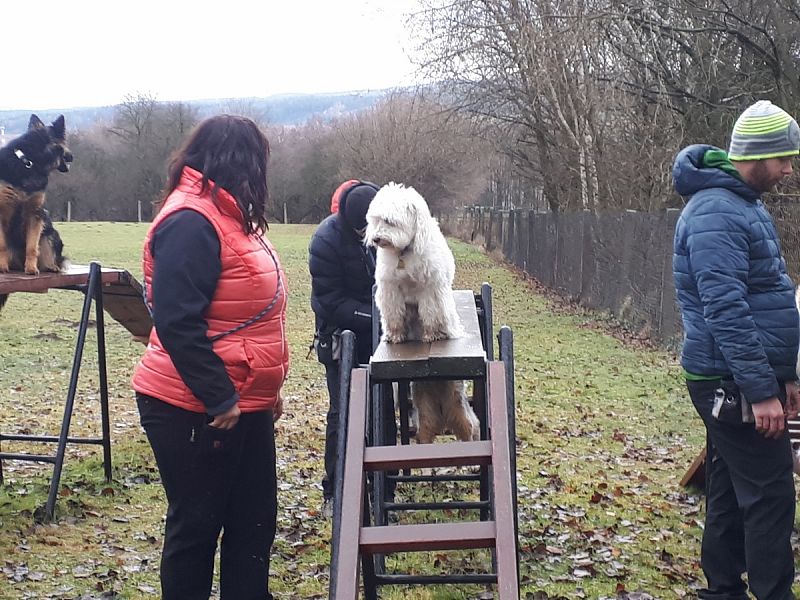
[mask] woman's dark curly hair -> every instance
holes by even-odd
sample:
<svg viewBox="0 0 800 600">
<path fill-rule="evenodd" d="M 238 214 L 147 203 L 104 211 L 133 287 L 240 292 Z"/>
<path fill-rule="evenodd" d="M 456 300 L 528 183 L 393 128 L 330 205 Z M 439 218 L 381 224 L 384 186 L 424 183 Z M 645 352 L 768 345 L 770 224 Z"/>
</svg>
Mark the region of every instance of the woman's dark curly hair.
<svg viewBox="0 0 800 600">
<path fill-rule="evenodd" d="M 155 205 L 158 212 L 166 199 L 178 186 L 184 166 L 188 166 L 202 173 L 202 192 L 210 190 L 212 198 L 216 201 L 218 188 L 222 188 L 234 197 L 243 214 L 243 229 L 246 234 L 256 233 L 263 234 L 268 228 L 265 213 L 268 199 L 267 166 L 269 155 L 269 141 L 253 121 L 245 117 L 228 115 L 218 115 L 207 119 L 197 125 L 183 145 L 174 153 L 169 162 L 167 183 L 162 199 Z"/>
</svg>

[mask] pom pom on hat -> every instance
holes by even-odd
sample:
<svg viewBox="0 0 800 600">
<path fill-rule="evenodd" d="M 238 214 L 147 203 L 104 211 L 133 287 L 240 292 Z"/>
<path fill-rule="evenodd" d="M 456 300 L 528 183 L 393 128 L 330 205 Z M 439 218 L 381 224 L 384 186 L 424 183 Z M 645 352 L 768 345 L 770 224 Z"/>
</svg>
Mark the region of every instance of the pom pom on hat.
<svg viewBox="0 0 800 600">
<path fill-rule="evenodd" d="M 800 154 L 800 128 L 794 118 L 779 107 L 766 100 L 760 100 L 746 109 L 739 117 L 734 126 L 728 153 L 729 159 L 735 161 L 758 160 L 796 155 Z"/>
</svg>

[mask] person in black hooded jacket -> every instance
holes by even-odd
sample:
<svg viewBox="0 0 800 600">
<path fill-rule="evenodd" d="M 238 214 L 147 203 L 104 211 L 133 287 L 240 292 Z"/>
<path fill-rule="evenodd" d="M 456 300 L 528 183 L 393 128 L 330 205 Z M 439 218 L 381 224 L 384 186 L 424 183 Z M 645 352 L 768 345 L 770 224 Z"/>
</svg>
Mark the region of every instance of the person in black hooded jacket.
<svg viewBox="0 0 800 600">
<path fill-rule="evenodd" d="M 311 305 L 316 317 L 316 347 L 318 359 L 325 367 L 330 402 L 327 417 L 325 449 L 325 474 L 323 478 L 323 515 L 331 517 L 339 417 L 339 374 L 338 333 L 349 329 L 356 334 L 357 361 L 362 364 L 368 362 L 372 352 L 372 292 L 375 269 L 375 251 L 363 244 L 367 210 L 378 189 L 375 184 L 357 181 L 352 186 L 336 189 L 340 195 L 337 212 L 327 217 L 317 228 L 311 239 L 309 247 L 309 268 L 312 282 Z"/>
</svg>

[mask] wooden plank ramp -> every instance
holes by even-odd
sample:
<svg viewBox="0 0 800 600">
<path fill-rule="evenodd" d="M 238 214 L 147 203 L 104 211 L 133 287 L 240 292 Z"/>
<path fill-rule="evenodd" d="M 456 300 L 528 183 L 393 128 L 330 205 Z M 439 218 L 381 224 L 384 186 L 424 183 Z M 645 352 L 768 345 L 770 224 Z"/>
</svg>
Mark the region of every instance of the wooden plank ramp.
<svg viewBox="0 0 800 600">
<path fill-rule="evenodd" d="M 127 270 L 115 268 L 101 268 L 101 280 L 103 288 L 103 302 L 105 311 L 131 333 L 134 338 L 145 343 L 152 327 L 152 320 L 143 300 L 142 293 L 142 285 Z M 86 265 L 70 265 L 66 270 L 57 273 L 45 272 L 35 275 L 30 275 L 23 272 L 14 272 L 0 273 L 0 294 L 9 294 L 21 292 L 38 293 L 45 293 L 52 289 L 75 289 L 88 284 L 90 266 Z"/>
<path fill-rule="evenodd" d="M 418 379 L 435 377 L 461 379 L 484 376 L 486 367 L 486 354 L 482 344 L 474 296 L 471 290 L 454 290 L 453 294 L 457 310 L 464 332 L 462 338 L 443 340 L 430 343 L 418 341 L 413 341 L 400 344 L 390 344 L 382 341 L 374 353 L 370 361 L 370 377 L 375 381 L 394 381 L 406 379 Z"/>
<path fill-rule="evenodd" d="M 483 364 L 489 395 L 488 412 L 491 436 L 489 440 L 474 442 L 460 442 L 406 446 L 386 446 L 366 447 L 365 439 L 370 383 L 366 369 L 354 369 L 350 394 L 341 515 L 341 532 L 337 547 L 338 559 L 336 569 L 330 576 L 335 579 L 335 600 L 353 600 L 359 597 L 359 563 L 369 565 L 373 555 L 389 553 L 487 548 L 495 550 L 496 572 L 492 577 L 499 600 L 518 600 L 519 594 L 512 489 L 514 475 L 511 471 L 507 411 L 505 363 L 495 361 Z M 378 526 L 364 525 L 365 476 L 367 472 L 426 466 L 462 466 L 466 465 L 491 465 L 492 507 L 492 520 Z M 376 598 L 374 573 L 368 578 L 365 566 L 364 571 L 364 593 L 367 598 Z"/>
</svg>

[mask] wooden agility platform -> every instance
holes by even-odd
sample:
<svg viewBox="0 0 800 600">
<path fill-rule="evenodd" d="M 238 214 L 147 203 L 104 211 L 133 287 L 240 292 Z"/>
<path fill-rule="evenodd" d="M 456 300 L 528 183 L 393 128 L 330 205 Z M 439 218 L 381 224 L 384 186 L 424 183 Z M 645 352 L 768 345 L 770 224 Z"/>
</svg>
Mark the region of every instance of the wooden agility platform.
<svg viewBox="0 0 800 600">
<path fill-rule="evenodd" d="M 370 360 L 370 376 L 375 381 L 395 381 L 399 379 L 418 379 L 434 377 L 451 378 L 485 377 L 487 356 L 482 344 L 480 328 L 473 294 L 471 290 L 454 290 L 453 294 L 458 314 L 464 329 L 464 335 L 456 339 L 441 340 L 431 343 L 415 341 L 398 344 L 391 344 L 381 341 Z"/>
<path fill-rule="evenodd" d="M 110 482 L 112 478 L 108 376 L 106 367 L 105 318 L 106 312 L 130 331 L 137 340 L 144 341 L 153 325 L 141 295 L 142 287 L 127 271 L 119 269 L 103 269 L 99 263 L 94 262 L 88 266 L 75 265 L 62 272 L 33 275 L 17 272 L 0 274 L 0 294 L 13 294 L 28 292 L 44 293 L 52 289 L 66 289 L 80 291 L 83 295 L 83 306 L 77 332 L 71 372 L 64 407 L 59 436 L 22 433 L 0 433 L 0 442 L 31 442 L 56 444 L 55 454 L 40 454 L 0 451 L 0 484 L 3 483 L 2 460 L 14 460 L 50 463 L 53 469 L 48 498 L 44 508 L 44 519 L 53 521 L 67 444 L 94 444 L 103 446 L 103 464 L 106 481 Z M 101 437 L 73 437 L 69 433 L 77 392 L 78 381 L 84 354 L 87 331 L 91 323 L 93 303 L 96 331 Z M 23 298 L 15 298 L 11 302 L 24 302 Z"/>
<path fill-rule="evenodd" d="M 104 309 L 107 313 L 129 331 L 136 340 L 146 343 L 152 326 L 152 320 L 142 298 L 142 286 L 127 270 L 112 268 L 101 268 L 101 276 Z M 88 265 L 71 265 L 66 271 L 55 273 L 50 272 L 31 275 L 21 272 L 0 273 L 0 294 L 9 294 L 21 292 L 46 293 L 51 289 L 78 289 L 88 284 L 90 268 Z"/>
<path fill-rule="evenodd" d="M 479 301 L 471 290 L 452 290 L 464 334 L 459 338 L 432 342 L 378 343 L 367 367 L 355 365 L 353 332 L 344 332 L 343 340 L 338 459 L 331 546 L 330 598 L 377 600 L 379 586 L 465 584 L 493 585 L 499 600 L 519 599 L 516 472 L 512 331 L 505 326 L 498 337 L 501 361 L 490 360 L 492 339 L 491 316 L 491 289 L 486 283 Z M 426 444 L 409 444 L 409 382 L 439 379 L 472 380 L 473 407 L 481 425 L 481 440 Z M 385 562 L 386 554 L 426 551 L 442 551 L 490 548 L 493 564 L 489 572 L 401 573 Z M 472 482 L 481 499 L 452 498 L 410 501 L 395 497 L 393 484 L 425 486 L 438 481 Z M 410 511 L 428 511 L 422 522 L 390 524 L 389 514 L 402 515 Z M 386 423 L 398 420 L 394 410 L 399 410 L 400 445 Z M 449 472 L 450 467 L 478 466 L 479 472 Z M 443 466 L 448 473 L 428 474 L 418 470 Z M 473 517 L 466 519 L 461 511 L 473 511 Z"/>
</svg>

